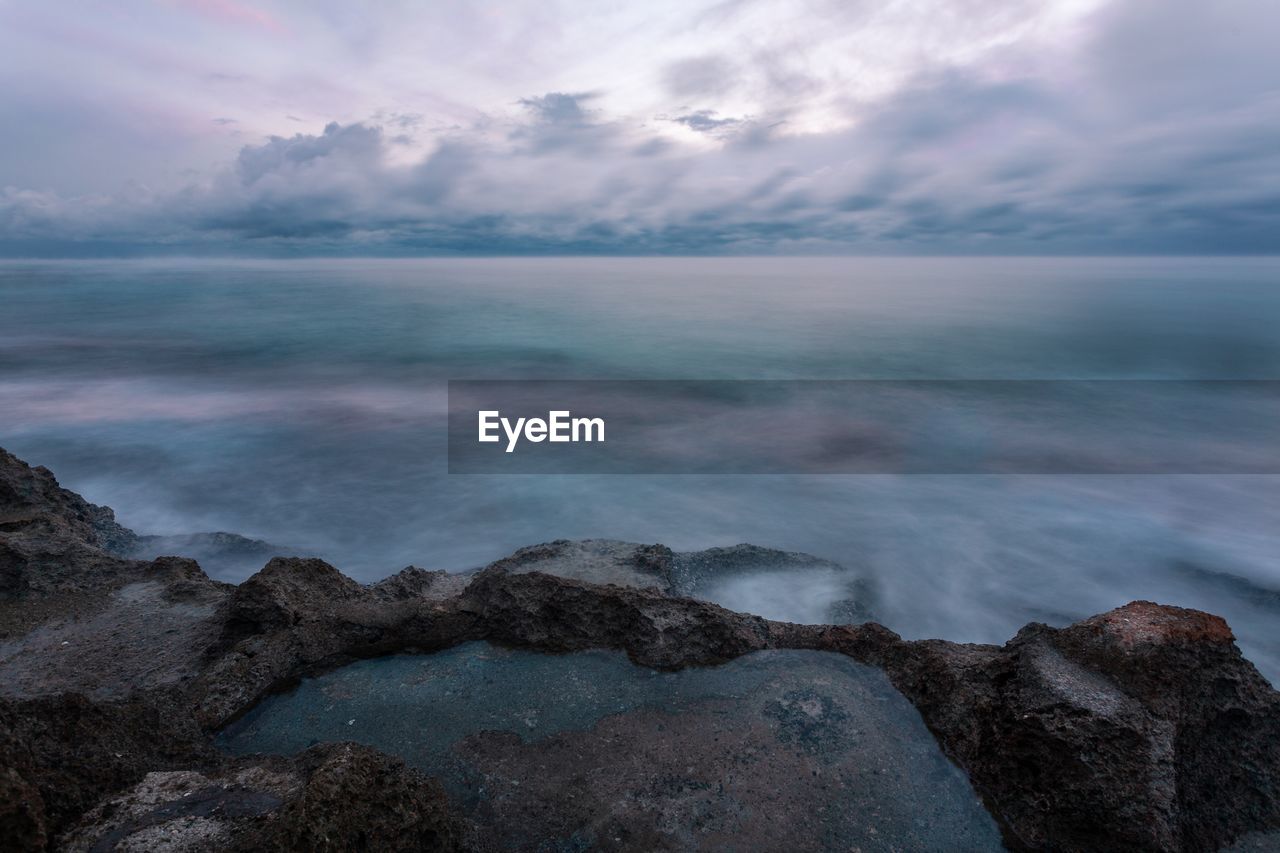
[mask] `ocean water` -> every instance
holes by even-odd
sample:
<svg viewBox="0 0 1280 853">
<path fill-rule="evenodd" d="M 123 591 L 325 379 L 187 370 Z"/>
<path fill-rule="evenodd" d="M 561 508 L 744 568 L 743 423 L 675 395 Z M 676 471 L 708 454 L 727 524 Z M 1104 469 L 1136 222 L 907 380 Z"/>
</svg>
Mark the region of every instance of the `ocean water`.
<svg viewBox="0 0 1280 853">
<path fill-rule="evenodd" d="M 664 543 L 683 551 L 746 542 L 826 556 L 872 586 L 876 617 L 905 636 L 1001 643 L 1029 620 L 1060 624 L 1140 598 L 1206 609 L 1228 617 L 1246 652 L 1274 682 L 1280 671 L 1280 477 L 1264 475 L 449 475 L 445 455 L 445 382 L 454 379 L 1280 379 L 1280 261 L 1273 259 L 551 259 L 407 260 L 8 262 L 0 266 L 0 446 L 54 470 L 65 485 L 116 509 L 121 522 L 145 534 L 230 530 L 326 558 L 357 579 L 372 581 L 410 564 L 458 571 L 484 564 L 524 545 L 559 538 L 601 537 Z M 795 619 L 819 613 L 849 586 L 843 578 L 778 572 L 726 580 L 716 595 L 736 607 Z M 240 580 L 256 566 L 218 566 L 226 580 Z"/>
</svg>

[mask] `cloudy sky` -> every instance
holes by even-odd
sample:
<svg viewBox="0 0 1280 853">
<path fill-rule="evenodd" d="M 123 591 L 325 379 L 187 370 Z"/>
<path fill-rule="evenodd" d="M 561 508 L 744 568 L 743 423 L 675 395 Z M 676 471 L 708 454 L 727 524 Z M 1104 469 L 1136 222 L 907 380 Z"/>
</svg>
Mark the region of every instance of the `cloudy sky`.
<svg viewBox="0 0 1280 853">
<path fill-rule="evenodd" d="M 68 255 L 174 253 L 314 254 L 571 253 L 1280 253 L 1280 2 L 1258 0 L 652 0 L 625 4 L 575 0 L 386 2 L 229 0 L 0 0 L 0 255 Z"/>
</svg>

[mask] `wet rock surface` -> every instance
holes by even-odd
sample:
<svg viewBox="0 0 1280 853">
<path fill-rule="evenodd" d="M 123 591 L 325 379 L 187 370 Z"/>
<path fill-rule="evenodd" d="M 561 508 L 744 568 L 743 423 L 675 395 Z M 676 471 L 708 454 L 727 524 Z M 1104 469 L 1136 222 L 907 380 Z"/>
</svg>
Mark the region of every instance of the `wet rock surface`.
<svg viewBox="0 0 1280 853">
<path fill-rule="evenodd" d="M 27 696 L 70 689 L 96 700 L 121 699 L 136 691 L 158 689 L 195 678 L 202 665 L 204 653 L 223 628 L 225 591 L 207 582 L 185 582 L 158 567 L 147 576 L 105 592 L 94 602 L 82 602 L 73 612 L 49 618 L 22 636 L 0 640 L 0 695 Z"/>
<path fill-rule="evenodd" d="M 621 586 L 501 564 L 465 577 L 410 569 L 367 588 L 319 560 L 275 559 L 238 588 L 212 581 L 190 559 L 122 559 L 135 539 L 106 511 L 60 488 L 51 474 L 0 452 L 0 848 L 22 850 L 76 843 L 84 849 L 149 849 L 158 827 L 180 820 L 196 825 L 188 850 L 283 845 L 273 826 L 329 826 L 306 849 L 444 849 L 514 845 L 527 804 L 539 801 L 546 833 L 593 818 L 598 844 L 645 850 L 706 813 L 695 791 L 731 759 L 700 743 L 714 723 L 694 724 L 699 715 L 629 714 L 619 729 L 560 733 L 539 746 L 496 733 L 468 739 L 478 772 L 536 792 L 490 804 L 492 816 L 460 830 L 459 807 L 427 793 L 433 784 L 386 756 L 364 750 L 340 773 L 324 757 L 233 759 L 212 748 L 214 732 L 252 710 L 261 699 L 354 660 L 401 652 L 431 653 L 477 639 L 540 652 L 620 649 L 636 664 L 658 670 L 717 665 L 766 648 L 831 651 L 879 669 L 915 707 L 945 754 L 966 773 L 1011 848 L 1064 850 L 1207 850 L 1274 839 L 1280 819 L 1280 696 L 1239 652 L 1223 620 L 1201 612 L 1138 601 L 1061 630 L 1032 624 L 1002 647 L 904 640 L 879 625 L 798 625 L 737 613 L 654 584 Z M 794 817 L 801 776 L 779 772 L 738 798 L 772 818 L 758 832 L 784 825 L 820 838 L 818 817 Z M 631 765 L 662 724 L 695 760 L 684 781 L 659 790 Z M 569 755 L 612 769 L 610 796 L 575 797 Z M 781 700 L 760 731 L 797 733 L 775 760 L 791 761 L 807 730 Z M 643 566 L 622 551 L 628 569 L 650 577 L 665 571 L 667 552 L 653 545 Z M 209 815 L 165 806 L 174 791 L 214 804 Z M 538 762 L 562 762 L 562 782 L 536 782 Z M 236 775 L 255 762 L 278 781 L 249 784 Z M 573 550 L 552 542 L 554 554 L 577 553 L 585 567 L 596 544 Z M 826 712 L 821 697 L 797 696 L 792 706 Z M 217 794 L 235 789 L 277 797 L 278 807 L 257 796 Z M 678 585 L 681 557 L 671 552 L 670 574 Z M 617 572 L 613 556 L 602 571 Z"/>
<path fill-rule="evenodd" d="M 668 592 L 674 592 L 673 567 L 675 554 L 663 545 L 643 545 L 613 540 L 594 539 L 577 541 L 561 540 L 523 548 L 513 554 L 494 563 L 489 567 L 516 574 L 538 572 L 600 584 L 610 584 L 662 590 Z"/>
</svg>

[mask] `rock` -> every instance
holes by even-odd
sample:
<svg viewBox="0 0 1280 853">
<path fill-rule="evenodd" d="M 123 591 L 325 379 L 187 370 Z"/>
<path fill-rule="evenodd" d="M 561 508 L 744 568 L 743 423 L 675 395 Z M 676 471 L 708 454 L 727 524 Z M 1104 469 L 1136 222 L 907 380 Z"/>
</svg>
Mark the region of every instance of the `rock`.
<svg viewBox="0 0 1280 853">
<path fill-rule="evenodd" d="M 545 652 L 621 648 L 638 664 L 661 669 L 716 665 L 762 648 L 831 650 L 881 669 L 917 709 L 947 755 L 968 773 L 1011 848 L 1062 850 L 1205 850 L 1272 837 L 1280 825 L 1280 696 L 1243 657 L 1221 618 L 1140 601 L 1060 630 L 1032 623 L 1003 647 L 906 640 L 879 625 L 795 625 L 746 615 L 678 594 L 724 572 L 758 571 L 784 556 L 796 570 L 833 571 L 825 561 L 745 546 L 681 556 L 661 547 L 596 542 L 541 545 L 473 575 L 445 577 L 415 569 L 365 588 L 318 559 L 276 558 L 237 588 L 211 581 L 193 561 L 165 557 L 148 563 L 114 555 L 133 540 L 109 513 L 58 487 L 51 474 L 0 454 L 0 841 L 35 847 L 69 830 L 89 811 L 143 782 L 149 772 L 197 774 L 152 780 L 149 808 L 159 808 L 165 785 L 200 786 L 223 812 L 241 810 L 243 826 L 210 826 L 211 814 L 182 815 L 227 839 L 266 839 L 244 828 L 279 825 L 321 847 L 367 823 L 379 848 L 437 843 L 408 816 L 431 800 L 420 779 L 353 754 L 321 774 L 321 765 L 289 764 L 300 791 L 319 778 L 311 794 L 278 793 L 281 805 L 226 794 L 233 769 L 211 747 L 212 732 L 298 679 L 364 657 L 401 652 L 432 652 L 475 639 Z M 119 830 L 107 810 L 96 814 L 91 825 Z M 137 821 L 144 797 L 117 806 Z M 581 577 L 558 577 L 538 569 L 566 566 Z M 130 835 L 152 831 L 163 822 L 128 829 Z"/>
<path fill-rule="evenodd" d="M 469 576 L 439 570 L 429 571 L 409 565 L 398 573 L 372 585 L 369 589 L 375 596 L 391 601 L 419 600 L 423 599 L 442 600 L 455 596 L 462 591 L 470 580 Z"/>
<path fill-rule="evenodd" d="M 845 573 L 845 567 L 831 561 L 803 553 L 783 551 L 744 543 L 728 547 L 718 547 L 695 552 L 682 552 L 673 557 L 674 590 L 684 595 L 695 596 L 708 584 L 729 575 L 769 571 L 797 571 L 824 569 Z"/>
<path fill-rule="evenodd" d="M 475 638 L 475 615 L 460 611 L 458 596 L 442 597 L 442 591 L 461 588 L 460 579 L 441 580 L 415 568 L 371 587 L 362 587 L 328 564 L 316 559 L 274 558 L 264 569 L 235 588 L 227 606 L 220 637 L 189 693 L 194 716 L 209 729 L 217 729 L 250 708 L 260 697 L 294 683 L 299 677 L 356 659 L 407 650 L 431 651 Z M 415 588 L 429 592 L 420 596 L 410 594 Z"/>
<path fill-rule="evenodd" d="M 114 556 L 133 547 L 134 534 L 116 523 L 111 509 L 91 504 L 76 494 L 60 487 L 51 472 L 41 466 L 33 468 L 0 448 L 0 601 L 27 600 L 115 584 L 133 565 Z M 0 620 L 0 630 L 6 630 L 22 620 Z"/>
<path fill-rule="evenodd" d="M 228 616 L 229 629 L 232 633 L 257 634 L 295 625 L 305 620 L 320 620 L 331 614 L 337 606 L 361 596 L 361 586 L 324 561 L 315 559 L 277 557 L 235 589 Z"/>
<path fill-rule="evenodd" d="M 48 836 L 54 836 L 96 803 L 102 796 L 137 782 L 151 771 L 216 760 L 216 755 L 204 733 L 174 706 L 159 699 L 124 703 L 93 702 L 75 693 L 24 700 L 0 700 L 0 765 L 9 777 L 8 792 L 17 791 L 29 798 L 21 808 L 0 809 L 0 838 L 10 837 L 35 816 L 43 813 Z"/>
<path fill-rule="evenodd" d="M 534 571 L 594 583 L 673 591 L 673 552 L 663 545 L 642 545 L 614 540 L 590 539 L 581 541 L 560 540 L 520 549 L 510 556 L 495 562 L 488 567 L 518 574 Z"/>
<path fill-rule="evenodd" d="M 1061 630 L 1031 625 L 1004 647 L 962 646 L 935 641 L 902 644 L 884 663 L 895 684 L 912 700 L 952 757 L 966 769 L 1004 826 L 1010 846 L 1032 849 L 1095 850 L 1216 850 L 1245 831 L 1280 827 L 1280 697 L 1239 652 L 1224 621 L 1207 613 L 1138 601 Z"/>
<path fill-rule="evenodd" d="M 307 777 L 299 796 L 286 802 L 277 825 L 245 850 L 275 849 L 300 851 L 345 851 L 356 849 L 399 851 L 447 851 L 461 849 L 466 825 L 454 816 L 440 784 L 406 767 L 403 762 L 367 747 L 349 743 L 318 746 L 300 755 L 297 766 Z"/>
<path fill-rule="evenodd" d="M 113 553 L 121 553 L 133 547 L 137 538 L 133 532 L 116 523 L 113 511 L 109 508 L 88 503 L 80 495 L 60 487 L 51 471 L 43 467 L 31 467 L 0 447 L 0 530 L 8 535 L 23 538 L 38 538 L 43 541 L 72 541 Z"/>
<path fill-rule="evenodd" d="M 126 701 L 151 691 L 181 687 L 195 679 L 207 664 L 207 656 L 224 632 L 225 604 L 231 589 L 206 579 L 193 562 L 168 557 L 146 567 L 138 580 L 91 597 L 81 597 L 64 613 L 52 616 L 20 636 L 0 643 L 0 697 L 24 698 L 76 693 L 98 700 Z"/>
<path fill-rule="evenodd" d="M 123 793 L 110 798 L 92 810 L 61 840 L 60 848 L 70 853 L 117 848 L 137 849 L 257 851 L 345 851 L 361 849 L 396 851 L 452 851 L 461 849 L 465 825 L 451 813 L 441 785 L 404 766 L 403 762 L 364 746 L 344 743 L 319 745 L 292 759 L 260 758 L 230 763 L 217 769 L 153 772 Z"/>
<path fill-rule="evenodd" d="M 1053 644 L 1071 659 L 1102 673 L 1129 695 L 1137 698 L 1152 716 L 1151 729 L 1167 735 L 1165 750 L 1173 766 L 1163 763 L 1152 783 L 1176 792 L 1178 821 L 1171 828 L 1184 849 L 1205 849 L 1220 846 L 1232 839 L 1241 825 L 1274 826 L 1280 786 L 1280 697 L 1250 662 L 1243 658 L 1224 619 L 1202 612 L 1141 601 L 1063 629 L 1053 637 Z"/>
<path fill-rule="evenodd" d="M 595 647 L 624 648 L 636 663 L 657 668 L 673 668 L 722 662 L 747 652 L 769 647 L 770 637 L 767 621 L 757 617 L 734 613 L 707 602 L 672 598 L 656 590 L 597 585 L 539 573 L 511 574 L 496 567 L 479 573 L 460 597 L 459 610 L 476 615 L 482 637 L 518 647 L 555 651 L 567 651 Z"/>
<path fill-rule="evenodd" d="M 12 766 L 0 765 L 0 849 L 17 851 L 45 849 L 49 839 L 43 799 L 38 789 Z"/>
<path fill-rule="evenodd" d="M 876 603 L 875 588 L 870 578 L 860 577 L 839 564 L 815 556 L 743 544 L 691 552 L 675 552 L 663 545 L 648 545 L 612 540 L 593 539 L 576 541 L 560 540 L 524 548 L 486 567 L 514 573 L 539 572 L 587 582 L 658 590 L 673 595 L 718 601 L 730 584 L 772 583 L 783 588 L 794 588 L 817 580 L 825 586 L 843 586 L 842 597 L 822 607 L 812 607 L 816 621 L 839 623 L 865 622 L 874 618 Z"/>
</svg>

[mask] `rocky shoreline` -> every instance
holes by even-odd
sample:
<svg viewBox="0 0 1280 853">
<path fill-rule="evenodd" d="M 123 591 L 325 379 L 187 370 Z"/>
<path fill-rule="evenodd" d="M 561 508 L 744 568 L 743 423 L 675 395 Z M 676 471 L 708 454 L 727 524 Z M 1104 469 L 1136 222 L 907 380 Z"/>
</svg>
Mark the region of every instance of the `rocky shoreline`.
<svg viewBox="0 0 1280 853">
<path fill-rule="evenodd" d="M 680 556 L 661 546 L 560 542 L 529 548 L 469 576 L 411 569 L 364 587 L 321 560 L 277 557 L 238 587 L 210 580 L 195 561 L 177 556 L 138 561 L 139 536 L 115 523 L 113 513 L 61 488 L 51 473 L 0 450 L 0 848 L 18 850 L 485 849 L 486 839 L 434 781 L 387 754 L 356 744 L 320 744 L 294 757 L 229 757 L 213 749 L 212 736 L 269 694 L 354 660 L 402 652 L 432 653 L 474 640 L 551 653 L 598 648 L 623 650 L 636 664 L 657 669 L 714 666 L 763 649 L 831 651 L 882 670 L 919 713 L 946 755 L 965 771 L 1011 850 L 1218 850 L 1235 843 L 1267 844 L 1280 829 L 1280 696 L 1240 653 L 1224 620 L 1198 611 L 1139 601 L 1062 629 L 1032 623 L 1002 647 L 902 639 L 879 624 L 801 625 L 770 621 L 688 597 L 707 574 L 760 560 L 765 549 L 743 548 Z M 653 849 L 654 842 L 599 837 L 593 848 Z M 766 552 L 769 560 L 813 561 L 817 558 Z"/>
</svg>

